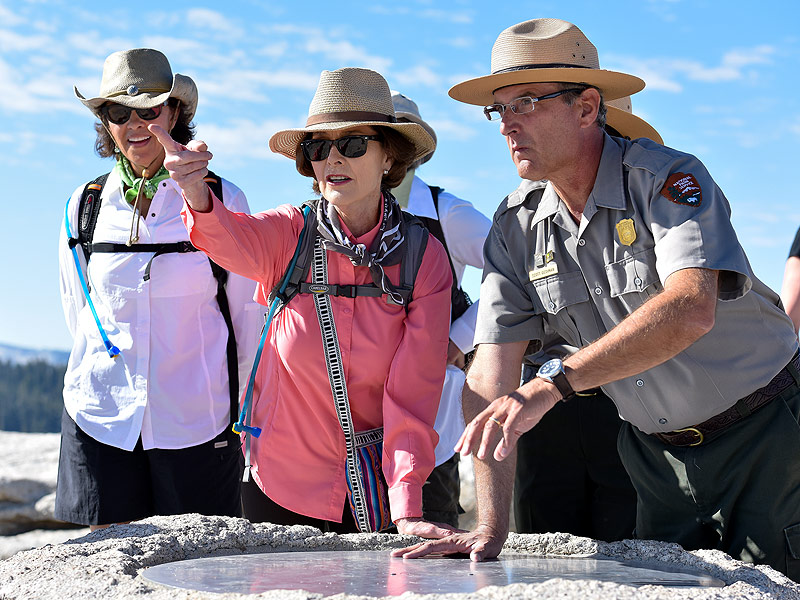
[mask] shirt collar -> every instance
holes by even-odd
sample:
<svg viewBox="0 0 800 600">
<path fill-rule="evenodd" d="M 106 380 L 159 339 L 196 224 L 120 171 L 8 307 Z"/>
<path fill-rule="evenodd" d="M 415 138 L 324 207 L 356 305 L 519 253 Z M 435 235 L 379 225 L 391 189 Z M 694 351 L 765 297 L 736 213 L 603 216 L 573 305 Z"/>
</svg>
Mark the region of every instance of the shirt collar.
<svg viewBox="0 0 800 600">
<path fill-rule="evenodd" d="M 604 134 L 604 144 L 594 186 L 587 202 L 587 207 L 591 202 L 597 207 L 602 207 L 610 209 L 623 210 L 627 207 L 624 189 L 623 164 L 623 150 L 621 145 L 623 140 Z"/>
<path fill-rule="evenodd" d="M 435 219 L 439 219 L 433 203 L 433 199 L 431 191 L 427 184 L 418 177 L 416 175 L 413 179 L 409 196 L 408 205 L 406 211 L 417 216 Z"/>
</svg>

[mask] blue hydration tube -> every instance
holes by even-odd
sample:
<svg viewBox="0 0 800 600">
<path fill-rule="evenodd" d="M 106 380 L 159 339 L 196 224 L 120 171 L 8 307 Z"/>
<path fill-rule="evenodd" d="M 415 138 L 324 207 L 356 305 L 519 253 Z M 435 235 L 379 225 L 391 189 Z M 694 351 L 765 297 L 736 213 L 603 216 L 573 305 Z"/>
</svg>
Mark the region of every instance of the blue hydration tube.
<svg viewBox="0 0 800 600">
<path fill-rule="evenodd" d="M 113 345 L 101 324 L 92 300 L 90 295 L 90 291 L 81 268 L 76 248 L 76 245 L 71 247 L 71 250 L 79 279 L 86 299 L 93 315 L 107 352 L 111 358 L 117 358 L 120 354 L 119 348 Z M 65 207 L 65 227 L 68 239 L 72 237 L 68 216 L 69 199 Z"/>
<path fill-rule="evenodd" d="M 311 207 L 306 205 L 303 209 L 304 226 L 299 236 L 297 247 L 287 269 L 279 290 L 272 302 L 263 328 L 258 348 L 255 356 L 238 421 L 232 425 L 233 432 L 239 434 L 245 432 L 258 438 L 262 432 L 261 428 L 243 424 L 246 418 L 249 423 L 249 407 L 252 399 L 255 377 L 268 331 L 273 317 L 279 305 L 297 261 L 305 232 L 305 223 Z M 249 445 L 247 451 L 249 456 Z"/>
</svg>

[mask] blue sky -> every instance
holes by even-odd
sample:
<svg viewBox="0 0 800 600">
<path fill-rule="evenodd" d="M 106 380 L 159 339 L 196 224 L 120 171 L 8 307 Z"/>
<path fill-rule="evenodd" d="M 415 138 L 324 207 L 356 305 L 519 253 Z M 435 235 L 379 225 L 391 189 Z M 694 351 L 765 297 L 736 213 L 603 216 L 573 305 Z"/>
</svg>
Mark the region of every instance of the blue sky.
<svg viewBox="0 0 800 600">
<path fill-rule="evenodd" d="M 114 166 L 93 154 L 93 116 L 72 96 L 73 83 L 88 97 L 98 91 L 103 61 L 114 50 L 151 46 L 166 52 L 174 71 L 193 77 L 200 91 L 196 131 L 214 153 L 212 169 L 243 188 L 254 211 L 311 198 L 310 181 L 297 173 L 292 162 L 267 150 L 267 139 L 278 129 L 303 125 L 321 70 L 360 65 L 380 71 L 391 85 L 415 100 L 440 139 L 435 157 L 419 171 L 423 178 L 469 200 L 488 216 L 519 181 L 496 123 L 486 122 L 479 108 L 456 103 L 446 95 L 452 84 L 489 72 L 490 49 L 500 30 L 521 21 L 538 17 L 557 17 L 576 23 L 598 48 L 602 67 L 638 74 L 648 86 L 633 98 L 634 111 L 657 128 L 668 145 L 699 156 L 730 200 L 735 228 L 758 277 L 779 290 L 786 256 L 800 221 L 796 180 L 800 123 L 798 4 L 794 1 L 749 3 L 684 0 L 496 2 L 451 0 L 446 3 L 423 0 L 357 2 L 281 1 L 128 3 L 0 0 L 0 246 L 5 263 L 0 296 L 0 342 L 28 347 L 69 349 L 72 342 L 63 320 L 58 292 L 57 243 L 65 201 L 75 188 Z M 475 296 L 480 273 L 469 272 L 466 287 Z"/>
</svg>

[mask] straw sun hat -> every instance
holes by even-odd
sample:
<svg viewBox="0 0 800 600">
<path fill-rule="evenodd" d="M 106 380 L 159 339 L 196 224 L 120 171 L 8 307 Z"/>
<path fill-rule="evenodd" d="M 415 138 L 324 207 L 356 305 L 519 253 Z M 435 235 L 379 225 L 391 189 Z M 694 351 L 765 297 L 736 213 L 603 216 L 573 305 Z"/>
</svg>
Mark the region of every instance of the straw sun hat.
<svg viewBox="0 0 800 600">
<path fill-rule="evenodd" d="M 161 104 L 170 98 L 176 98 L 183 104 L 189 121 L 193 118 L 197 107 L 198 93 L 194 81 L 189 77 L 179 74 L 173 75 L 169 62 L 164 54 L 154 49 L 142 48 L 116 52 L 105 58 L 99 96 L 87 100 L 74 86 L 74 92 L 78 99 L 100 118 L 99 108 L 108 101 L 134 108 L 152 108 Z"/>
<path fill-rule="evenodd" d="M 648 122 L 632 113 L 631 97 L 627 96 L 616 100 L 609 101 L 607 104 L 607 115 L 606 124 L 628 139 L 648 138 L 660 144 L 664 144 L 662 138 L 658 132 Z"/>
<path fill-rule="evenodd" d="M 279 131 L 269 139 L 270 150 L 295 160 L 299 145 L 309 132 L 332 131 L 365 125 L 390 128 L 401 134 L 414 144 L 415 152 L 414 161 L 426 156 L 435 150 L 435 141 L 422 125 L 414 122 L 398 124 L 389 87 L 381 75 L 374 71 L 361 68 L 345 68 L 332 71 L 322 71 L 316 92 L 309 108 L 306 127 Z"/>
<path fill-rule="evenodd" d="M 460 83 L 449 89 L 449 96 L 467 104 L 486 105 L 494 103 L 493 94 L 497 89 L 508 86 L 527 83 L 559 82 L 591 85 L 600 89 L 606 101 L 616 99 L 636 93 L 644 88 L 644 81 L 637 77 L 624 73 L 600 69 L 596 48 L 576 26 L 563 20 L 545 18 L 522 22 L 501 32 L 493 47 L 491 57 L 491 74 Z"/>
</svg>

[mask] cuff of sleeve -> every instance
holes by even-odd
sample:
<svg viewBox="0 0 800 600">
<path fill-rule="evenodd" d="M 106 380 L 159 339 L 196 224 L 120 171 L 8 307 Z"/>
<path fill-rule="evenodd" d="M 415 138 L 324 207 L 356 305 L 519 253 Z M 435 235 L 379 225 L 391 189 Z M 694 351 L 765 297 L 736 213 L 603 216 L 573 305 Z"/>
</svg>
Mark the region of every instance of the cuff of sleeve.
<svg viewBox="0 0 800 600">
<path fill-rule="evenodd" d="M 422 517 L 422 490 L 421 486 L 406 483 L 402 483 L 393 487 L 388 490 L 391 518 L 393 522 L 403 518 Z"/>
<path fill-rule="evenodd" d="M 184 201 L 184 205 L 181 214 L 186 227 L 189 232 L 197 225 L 201 225 L 205 223 L 215 223 L 219 222 L 221 212 L 219 208 L 222 204 L 217 198 L 212 191 L 209 191 L 212 203 L 212 207 L 210 211 L 206 212 L 202 212 L 194 211 L 189 205 L 183 193 L 181 194 Z"/>
<path fill-rule="evenodd" d="M 470 324 L 468 318 L 465 322 L 462 317 L 453 322 L 450 328 L 449 337 L 462 353 L 466 354 L 474 349 L 474 323 Z"/>
</svg>

